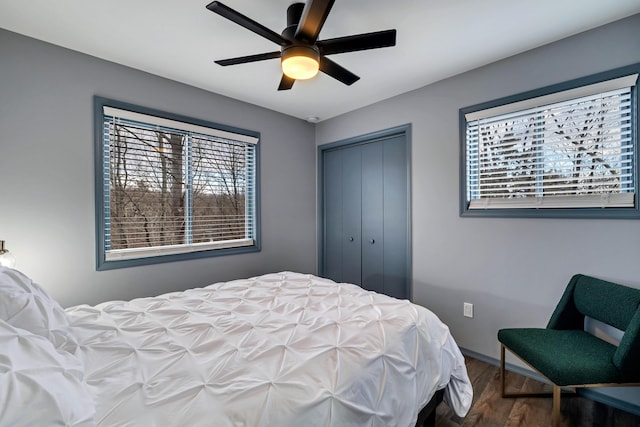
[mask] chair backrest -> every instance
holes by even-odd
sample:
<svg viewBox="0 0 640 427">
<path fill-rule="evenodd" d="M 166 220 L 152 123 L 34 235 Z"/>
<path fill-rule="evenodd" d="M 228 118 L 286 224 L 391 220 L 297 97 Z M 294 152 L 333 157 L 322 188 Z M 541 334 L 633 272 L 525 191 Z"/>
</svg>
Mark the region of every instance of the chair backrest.
<svg viewBox="0 0 640 427">
<path fill-rule="evenodd" d="M 587 276 L 581 275 L 577 279 L 574 291 L 574 299 L 577 310 L 585 315 L 610 325 L 620 330 L 624 331 L 628 328 L 629 324 L 640 307 L 640 289 L 636 289 Z"/>
<path fill-rule="evenodd" d="M 585 315 L 625 332 L 612 361 L 621 372 L 626 381 L 640 381 L 640 316 L 640 290 L 588 276 L 578 274 L 573 276 L 551 318 L 547 327 L 553 329 L 583 329 Z"/>
</svg>

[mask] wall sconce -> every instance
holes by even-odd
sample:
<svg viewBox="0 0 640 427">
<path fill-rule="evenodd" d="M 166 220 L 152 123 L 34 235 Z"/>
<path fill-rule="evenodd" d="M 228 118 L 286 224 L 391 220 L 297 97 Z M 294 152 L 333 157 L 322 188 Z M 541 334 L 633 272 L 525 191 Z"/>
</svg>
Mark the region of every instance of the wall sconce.
<svg viewBox="0 0 640 427">
<path fill-rule="evenodd" d="M 0 240 L 0 266 L 12 268 L 15 266 L 15 258 L 4 246 L 4 240 Z"/>
</svg>

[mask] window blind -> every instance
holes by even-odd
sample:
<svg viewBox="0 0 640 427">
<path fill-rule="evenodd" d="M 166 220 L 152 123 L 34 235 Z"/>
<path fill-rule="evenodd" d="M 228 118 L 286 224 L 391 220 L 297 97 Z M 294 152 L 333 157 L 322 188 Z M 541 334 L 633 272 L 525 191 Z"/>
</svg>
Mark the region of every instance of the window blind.
<svg viewBox="0 0 640 427">
<path fill-rule="evenodd" d="M 257 138 L 250 136 L 184 122 L 103 106 L 103 178 L 105 246 L 106 261 L 149 257 L 206 250 L 250 246 L 254 244 L 256 225 L 255 183 Z"/>
<path fill-rule="evenodd" d="M 632 93 L 638 74 L 626 77 L 471 113 L 466 115 L 466 172 L 468 209 L 514 208 L 634 207 L 636 182 L 635 171 L 635 147 L 632 122 L 633 118 Z"/>
</svg>

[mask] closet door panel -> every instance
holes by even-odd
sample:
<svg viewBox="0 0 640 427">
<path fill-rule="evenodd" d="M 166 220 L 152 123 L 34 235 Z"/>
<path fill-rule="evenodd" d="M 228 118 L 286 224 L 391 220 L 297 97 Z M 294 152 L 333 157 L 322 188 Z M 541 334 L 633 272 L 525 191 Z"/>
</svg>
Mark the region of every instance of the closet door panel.
<svg viewBox="0 0 640 427">
<path fill-rule="evenodd" d="M 324 242 L 323 249 L 324 271 L 326 276 L 331 279 L 339 282 L 343 281 L 342 263 L 343 239 L 342 223 L 343 221 L 343 209 L 342 202 L 343 198 L 342 183 L 342 162 L 341 150 L 334 150 L 324 152 L 323 172 L 324 176 L 323 196 L 324 202 Z"/>
<path fill-rule="evenodd" d="M 366 144 L 362 146 L 362 286 L 366 289 L 382 293 L 384 289 L 384 237 L 383 233 L 384 211 L 383 184 L 384 177 L 383 172 L 383 143 L 379 141 Z"/>
<path fill-rule="evenodd" d="M 399 298 L 408 299 L 410 286 L 408 274 L 408 267 L 410 260 L 408 210 L 409 203 L 408 196 L 408 177 L 407 146 L 399 136 L 385 141 L 383 149 L 384 163 L 384 226 L 384 274 L 385 278 L 384 287 L 384 293 Z"/>
<path fill-rule="evenodd" d="M 362 175 L 362 165 L 361 146 L 338 150 L 342 152 L 342 204 L 343 208 L 342 235 L 342 281 L 362 285 L 361 277 L 362 259 L 361 255 L 362 241 L 361 231 L 362 227 L 361 220 L 362 214 L 361 197 Z"/>
</svg>

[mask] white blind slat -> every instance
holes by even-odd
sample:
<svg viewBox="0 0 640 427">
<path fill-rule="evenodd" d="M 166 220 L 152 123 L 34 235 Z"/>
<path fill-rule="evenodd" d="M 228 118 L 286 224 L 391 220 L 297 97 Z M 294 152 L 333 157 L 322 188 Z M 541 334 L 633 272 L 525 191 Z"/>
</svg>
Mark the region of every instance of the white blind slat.
<svg viewBox="0 0 640 427">
<path fill-rule="evenodd" d="M 235 141 L 254 144 L 258 143 L 258 138 L 252 136 L 240 134 L 184 122 L 135 112 L 116 108 L 104 105 L 103 110 L 105 116 L 109 116 L 140 123 L 151 125 L 155 125 L 169 129 L 175 129 L 189 132 L 193 132 L 225 139 Z"/>
<path fill-rule="evenodd" d="M 530 198 L 496 199 L 491 199 L 475 200 L 471 201 L 470 209 L 501 209 L 524 208 L 535 208 L 539 209 L 550 208 L 600 208 L 623 207 L 633 206 L 634 200 L 634 195 L 630 193 L 623 193 L 604 196 L 597 196 L 593 195 L 581 196 L 563 197 L 559 196 L 553 197 L 538 198 L 534 200 Z"/>
</svg>

